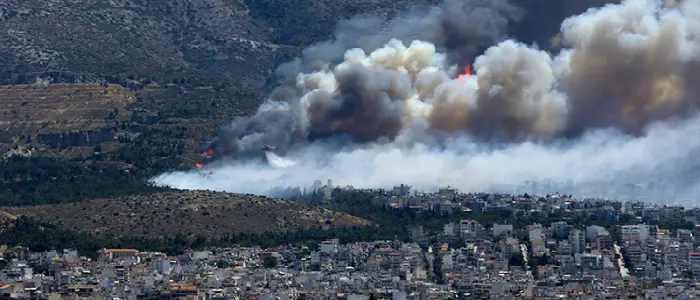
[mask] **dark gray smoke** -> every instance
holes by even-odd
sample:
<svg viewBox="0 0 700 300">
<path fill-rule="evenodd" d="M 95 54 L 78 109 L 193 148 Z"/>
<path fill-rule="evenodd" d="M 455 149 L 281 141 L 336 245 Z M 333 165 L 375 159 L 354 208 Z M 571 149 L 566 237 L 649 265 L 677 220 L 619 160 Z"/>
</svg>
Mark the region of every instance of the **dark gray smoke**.
<svg viewBox="0 0 700 300">
<path fill-rule="evenodd" d="M 213 150 L 213 157 L 236 155 L 238 157 L 247 157 L 259 155 L 263 147 L 270 146 L 284 148 L 300 140 L 303 136 L 304 126 L 299 115 L 292 112 L 301 110 L 298 106 L 294 107 L 289 102 L 277 101 L 268 101 L 260 107 L 255 115 L 249 118 L 238 118 L 232 122 L 231 126 L 220 127 L 214 138 L 204 148 Z"/>
<path fill-rule="evenodd" d="M 475 10 L 452 8 L 456 13 L 471 14 L 486 3 L 465 0 L 445 2 L 444 6 L 422 13 L 412 12 L 389 22 L 376 22 L 383 29 L 367 36 L 341 39 L 314 47 L 296 62 L 302 72 L 288 78 L 295 84 L 279 91 L 253 117 L 234 121 L 222 143 L 239 152 L 271 144 L 288 151 L 286 158 L 267 153 L 268 166 L 238 160 L 232 168 L 217 168 L 217 174 L 226 178 L 209 182 L 189 181 L 189 175 L 180 173 L 162 175 L 156 182 L 193 189 L 195 183 L 208 187 L 224 185 L 230 176 L 247 182 L 243 190 L 260 190 L 289 181 L 304 182 L 328 178 L 369 188 L 405 183 L 416 186 L 454 185 L 466 191 L 477 191 L 500 184 L 519 184 L 525 181 L 572 180 L 592 195 L 615 195 L 641 189 L 652 195 L 695 196 L 700 189 L 695 178 L 700 168 L 697 163 L 700 141 L 694 133 L 700 126 L 696 111 L 700 98 L 700 2 L 691 0 L 672 1 L 632 0 L 599 8 L 566 19 L 554 37 L 556 52 L 508 39 L 500 41 L 497 34 L 470 34 L 479 32 L 507 35 L 508 27 L 523 16 L 505 8 L 509 2 L 490 1 L 489 12 L 499 12 L 510 25 L 498 21 L 481 31 L 465 25 L 464 35 L 452 32 L 458 42 L 436 40 L 403 42 L 415 26 L 434 25 L 441 30 L 425 30 L 419 37 L 437 37 L 436 32 L 445 33 L 448 5 L 467 5 Z M 462 71 L 459 60 L 471 57 L 468 45 L 496 43 L 472 60 L 473 74 Z M 348 147 L 308 140 L 341 134 L 360 142 Z M 339 61 L 334 49 L 346 49 L 351 44 L 359 47 L 344 51 Z M 308 53 L 325 53 L 329 61 L 309 60 L 321 55 Z M 245 181 L 243 173 L 253 176 L 258 181 Z M 383 42 L 394 35 L 400 38 Z"/>
<path fill-rule="evenodd" d="M 509 25 L 522 19 L 526 10 L 508 0 L 446 0 L 439 6 L 420 5 L 400 14 L 395 19 L 388 19 L 383 16 L 358 16 L 348 20 L 339 21 L 332 40 L 316 44 L 302 51 L 302 56 L 294 61 L 283 64 L 277 69 L 277 74 L 286 79 L 286 83 L 293 82 L 298 73 L 319 70 L 342 61 L 345 53 L 348 49 L 359 48 L 369 53 L 381 47 L 393 39 L 408 43 L 414 40 L 423 40 L 435 44 L 439 51 L 447 52 L 450 62 L 463 66 L 470 63 L 473 59 L 487 48 L 504 39 Z"/>
<path fill-rule="evenodd" d="M 411 10 L 392 20 L 363 16 L 340 22 L 333 40 L 315 45 L 305 50 L 301 58 L 281 66 L 278 72 L 287 77 L 287 83 L 274 91 L 265 105 L 250 119 L 236 120 L 225 136 L 219 135 L 217 144 L 226 144 L 226 153 L 272 145 L 282 148 L 296 140 L 309 140 L 341 134 L 360 142 L 374 141 L 383 138 L 394 139 L 415 119 L 425 118 L 429 130 L 471 134 L 488 141 L 541 140 L 562 135 L 571 137 L 580 136 L 587 128 L 612 126 L 630 133 L 640 133 L 649 122 L 677 117 L 694 110 L 697 86 L 690 84 L 698 72 L 692 54 L 684 53 L 694 41 L 686 39 L 689 9 L 684 6 L 663 7 L 648 1 L 638 1 L 581 14 L 565 21 L 555 39 L 564 48 L 557 57 L 528 46 L 507 41 L 493 47 L 477 59 L 473 58 L 482 50 L 505 38 L 510 27 L 523 21 L 523 16 L 540 14 L 520 8 L 548 4 L 563 11 L 581 10 L 585 7 L 582 3 L 566 5 L 558 0 L 520 1 L 515 4 L 506 0 L 448 0 L 438 7 Z M 466 63 L 475 67 L 477 78 L 466 83 L 449 81 L 456 70 L 449 67 Z M 663 13 L 663 19 L 653 15 L 656 23 L 637 22 L 651 11 Z M 419 43 L 406 48 L 406 41 L 415 38 L 429 41 L 428 46 Z M 635 35 L 646 44 L 635 43 L 628 38 Z M 606 1 L 592 0 L 587 4 L 599 4 Z M 227 141 L 234 136 L 238 141 Z M 476 87 L 470 85 L 476 79 Z"/>
<path fill-rule="evenodd" d="M 437 6 L 429 6 L 424 2 L 399 13 L 397 17 L 389 19 L 385 16 L 361 15 L 338 22 L 331 40 L 315 44 L 303 50 L 299 58 L 279 66 L 277 72 L 286 84 L 294 84 L 297 73 L 325 69 L 342 61 L 346 50 L 354 48 L 360 48 L 367 52 L 373 52 L 394 38 L 408 44 L 414 40 L 421 40 L 433 43 L 440 51 L 448 54 L 449 63 L 457 65 L 461 68 L 473 62 L 474 58 L 491 46 L 509 37 L 514 37 L 527 44 L 537 44 L 546 50 L 559 32 L 559 27 L 565 18 L 585 12 L 589 8 L 602 6 L 608 3 L 620 3 L 618 0 L 446 0 Z"/>
<path fill-rule="evenodd" d="M 504 39 L 508 28 L 511 23 L 521 21 L 525 13 L 524 9 L 515 5 L 508 0 L 475 0 L 471 1 L 447 0 L 443 5 L 434 24 L 430 24 L 422 39 L 429 41 L 437 45 L 439 50 L 444 50 L 448 55 L 448 62 L 463 66 L 471 63 L 475 57 L 491 46 Z"/>
<path fill-rule="evenodd" d="M 312 134 L 323 136 L 337 133 L 346 134 L 360 141 L 373 141 L 383 137 L 393 138 L 398 135 L 403 125 L 403 119 L 406 114 L 405 100 L 409 95 L 411 83 L 406 77 L 396 71 L 376 66 L 364 66 L 360 64 L 354 64 L 338 70 L 335 74 L 338 84 L 337 90 L 333 93 L 325 92 L 314 93 L 309 96 L 309 106 L 308 110 Z"/>
</svg>

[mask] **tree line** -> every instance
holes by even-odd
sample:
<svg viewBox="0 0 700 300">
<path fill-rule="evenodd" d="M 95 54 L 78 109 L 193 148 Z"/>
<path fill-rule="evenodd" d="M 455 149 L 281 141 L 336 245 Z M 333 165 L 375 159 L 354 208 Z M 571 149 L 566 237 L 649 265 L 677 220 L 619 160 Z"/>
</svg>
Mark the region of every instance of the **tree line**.
<svg viewBox="0 0 700 300">
<path fill-rule="evenodd" d="M 124 169 L 112 164 L 101 164 L 94 161 L 75 159 L 77 160 L 64 160 L 47 157 L 12 157 L 5 160 L 0 160 L 0 205 L 6 206 L 51 204 L 72 202 L 90 199 L 147 193 L 163 190 L 147 183 L 147 176 L 135 170 Z"/>
<path fill-rule="evenodd" d="M 557 216 L 542 218 L 533 214 L 517 215 L 500 211 L 493 213 L 460 213 L 453 215 L 444 215 L 437 212 L 418 212 L 406 209 L 390 209 L 373 203 L 373 195 L 363 191 L 336 191 L 335 196 L 331 203 L 331 210 L 348 213 L 371 221 L 375 225 L 324 229 L 319 227 L 288 232 L 269 232 L 261 234 L 243 233 L 233 233 L 215 237 L 200 234 L 193 237 L 182 234 L 149 238 L 137 237 L 119 237 L 107 235 L 96 236 L 47 224 L 25 217 L 9 222 L 0 234 L 0 244 L 16 245 L 21 244 L 35 251 L 70 248 L 76 249 L 83 255 L 94 255 L 98 249 L 105 247 L 116 248 L 135 248 L 145 251 L 159 251 L 174 254 L 182 253 L 186 249 L 201 249 L 215 247 L 230 247 L 234 245 L 250 246 L 255 245 L 266 248 L 282 245 L 299 244 L 314 246 L 326 239 L 338 239 L 342 243 L 381 240 L 393 240 L 410 241 L 410 228 L 417 225 L 423 226 L 429 232 L 438 233 L 446 223 L 467 219 L 475 220 L 488 227 L 495 223 L 513 223 L 515 228 L 523 228 L 527 225 L 535 223 L 545 224 L 562 220 Z M 601 225 L 609 229 L 615 240 L 619 239 L 619 223 L 582 217 L 566 221 L 575 226 Z M 690 226 L 683 222 L 663 223 L 669 230 Z"/>
</svg>

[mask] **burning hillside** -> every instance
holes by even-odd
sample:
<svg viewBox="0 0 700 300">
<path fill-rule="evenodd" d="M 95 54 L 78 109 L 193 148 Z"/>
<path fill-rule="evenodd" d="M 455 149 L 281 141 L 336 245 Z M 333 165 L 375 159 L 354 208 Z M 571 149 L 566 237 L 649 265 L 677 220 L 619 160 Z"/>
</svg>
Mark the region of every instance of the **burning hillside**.
<svg viewBox="0 0 700 300">
<path fill-rule="evenodd" d="M 693 1 L 628 0 L 567 18 L 561 25 L 561 50 L 553 53 L 503 37 L 509 22 L 520 21 L 523 12 L 509 1 L 452 0 L 421 14 L 415 13 L 386 22 L 380 31 L 361 37 L 354 47 L 344 48 L 339 58 L 337 48 L 344 45 L 341 31 L 335 41 L 314 46 L 304 52 L 303 57 L 278 69 L 288 83 L 276 90 L 252 118 L 238 119 L 221 130 L 212 144 L 215 153 L 221 151 L 237 157 L 267 145 L 275 146 L 299 163 L 282 171 L 237 158 L 231 161 L 234 167 L 223 166 L 213 173 L 222 177 L 222 182 L 177 184 L 186 173 L 166 174 L 156 179 L 158 183 L 187 188 L 215 188 L 262 192 L 273 185 L 304 183 L 310 178 L 331 177 L 340 182 L 372 187 L 398 183 L 425 186 L 447 183 L 469 190 L 482 189 L 494 184 L 560 178 L 598 185 L 603 173 L 623 182 L 642 180 L 671 180 L 674 187 L 686 194 L 696 184 L 672 180 L 695 169 L 687 162 L 700 144 L 690 133 L 699 125 L 695 113 L 700 97 L 698 86 L 700 71 L 700 3 Z M 266 174 L 250 184 L 251 173 Z M 419 24 L 422 31 L 410 32 L 415 26 Z"/>
</svg>

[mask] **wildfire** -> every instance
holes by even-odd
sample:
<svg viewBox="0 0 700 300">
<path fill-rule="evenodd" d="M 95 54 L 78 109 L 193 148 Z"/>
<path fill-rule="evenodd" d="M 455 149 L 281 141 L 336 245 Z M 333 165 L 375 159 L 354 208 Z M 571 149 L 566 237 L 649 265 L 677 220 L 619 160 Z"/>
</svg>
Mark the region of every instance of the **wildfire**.
<svg viewBox="0 0 700 300">
<path fill-rule="evenodd" d="M 198 163 L 197 162 L 195 166 L 198 168 L 202 168 L 203 166 L 203 164 Z"/>
<path fill-rule="evenodd" d="M 214 152 L 213 149 L 210 149 L 208 150 L 204 152 L 203 152 L 201 156 L 204 157 L 208 156 L 213 155 Z"/>
<path fill-rule="evenodd" d="M 470 66 L 468 65 L 467 65 L 464 70 L 464 72 L 463 74 L 459 74 L 457 78 L 461 83 L 465 83 L 467 78 L 472 75 L 472 71 Z"/>
</svg>

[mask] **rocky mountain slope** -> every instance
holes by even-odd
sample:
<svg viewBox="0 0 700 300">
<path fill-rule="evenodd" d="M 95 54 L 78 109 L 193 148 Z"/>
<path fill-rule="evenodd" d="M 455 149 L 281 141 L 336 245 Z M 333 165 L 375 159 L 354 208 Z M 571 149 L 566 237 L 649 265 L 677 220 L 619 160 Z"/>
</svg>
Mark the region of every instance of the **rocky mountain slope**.
<svg viewBox="0 0 700 300">
<path fill-rule="evenodd" d="M 89 146 L 93 147 L 99 143 L 112 141 L 119 130 L 120 121 L 129 120 L 130 112 L 124 108 L 135 101 L 134 93 L 119 85 L 77 84 L 35 84 L 24 85 L 0 86 L 0 123 L 0 145 L 23 144 L 28 148 L 41 143 L 50 148 L 59 148 Z M 14 140 L 19 136 L 23 137 L 22 141 Z"/>
<path fill-rule="evenodd" d="M 0 208 L 1 215 L 20 216 L 29 216 L 44 222 L 97 235 L 108 233 L 120 236 L 160 237 L 181 234 L 188 236 L 197 234 L 215 237 L 239 233 L 287 232 L 301 229 L 324 228 L 336 228 L 372 225 L 367 221 L 356 217 L 319 208 L 314 208 L 294 202 L 248 195 L 201 191 L 168 191 L 145 196 L 137 196 L 92 200 L 68 204 Z"/>
<path fill-rule="evenodd" d="M 167 170 L 191 168 L 200 160 L 205 142 L 213 135 L 217 127 L 228 123 L 236 116 L 251 115 L 276 83 L 275 67 L 299 55 L 304 48 L 314 43 L 326 40 L 332 35 L 337 21 L 362 14 L 391 16 L 414 5 L 443 2 L 431 0 L 171 0 L 5 0 L 0 3 L 0 166 L 16 157 L 57 157 L 71 161 L 69 165 L 51 170 L 74 170 L 78 167 L 86 169 L 84 176 L 96 178 L 105 173 L 103 165 L 116 165 L 128 172 L 129 177 L 148 177 Z M 618 0 L 512 0 L 527 11 L 525 19 L 513 24 L 510 34 L 528 43 L 536 42 L 544 47 L 556 32 L 562 19 L 584 8 Z M 37 191 L 50 190 L 54 184 L 63 184 L 69 190 L 76 181 L 42 184 L 44 178 L 28 171 L 22 184 L 32 183 L 32 189 L 18 185 L 17 174 L 7 171 L 0 181 L 0 191 Z M 18 203 L 27 195 L 13 192 L 12 203 Z M 70 178 L 71 174 L 52 174 L 51 178 Z M 66 202 L 62 199 L 44 199 L 50 203 Z M 41 164 L 29 163 L 38 168 Z"/>
<path fill-rule="evenodd" d="M 167 168 L 191 166 L 197 158 L 201 142 L 219 126 L 235 117 L 253 112 L 274 83 L 276 66 L 297 56 L 304 46 L 329 38 L 338 19 L 348 18 L 361 12 L 371 14 L 390 14 L 410 4 L 428 0 L 377 1 L 373 0 L 338 1 L 334 0 L 179 0 L 167 1 L 145 0 L 48 0 L 8 0 L 0 4 L 0 85 L 24 85 L 0 89 L 0 152 L 3 156 L 22 155 L 47 155 L 65 157 L 89 156 L 94 146 L 102 144 L 105 159 L 128 163 L 144 168 Z M 113 94 L 93 95 L 103 83 L 120 85 L 126 88 L 119 100 Z M 49 110 L 62 114 L 54 121 L 47 121 Z M 52 135 L 39 140 L 36 135 L 39 130 Z M 59 87 L 44 87 L 46 83 L 67 83 Z M 62 113 L 77 108 L 87 112 Z M 85 103 L 104 104 L 98 109 Z M 111 115 L 114 109 L 118 110 L 116 116 Z"/>
<path fill-rule="evenodd" d="M 146 0 L 93 0 L 83 1 L 61 0 L 9 0 L 0 5 L 0 79 L 6 82 L 16 81 L 24 76 L 53 72 L 72 73 L 77 79 L 89 80 L 107 76 L 130 76 L 140 79 L 176 76 L 180 73 L 192 71 L 226 76 L 253 86 L 262 86 L 277 64 L 297 54 L 300 47 L 326 38 L 339 18 L 347 18 L 360 12 L 371 13 L 392 12 L 410 0 L 392 1 L 358 0 L 350 1 L 322 0 L 176 0 L 168 1 Z M 71 75 L 59 74 L 66 79 Z"/>
</svg>

